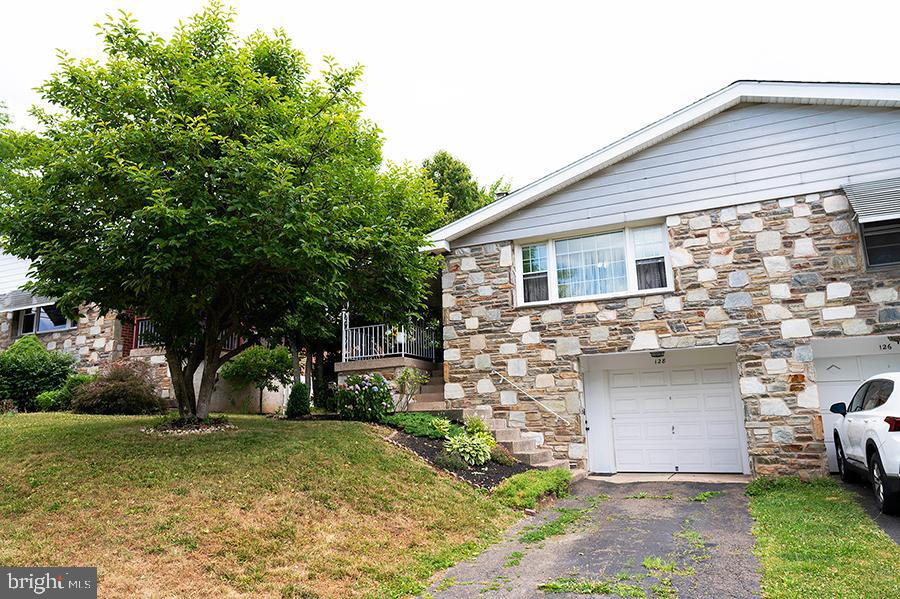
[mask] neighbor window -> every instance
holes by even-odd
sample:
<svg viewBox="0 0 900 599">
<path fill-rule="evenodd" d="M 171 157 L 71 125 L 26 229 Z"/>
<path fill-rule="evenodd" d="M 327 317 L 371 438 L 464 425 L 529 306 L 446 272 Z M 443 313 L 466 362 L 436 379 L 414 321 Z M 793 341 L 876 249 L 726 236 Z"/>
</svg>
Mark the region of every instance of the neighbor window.
<svg viewBox="0 0 900 599">
<path fill-rule="evenodd" d="M 521 256 L 521 300 L 524 304 L 539 302 L 586 298 L 641 291 L 666 289 L 669 284 L 666 235 L 663 224 L 524 245 L 520 246 Z"/>
<path fill-rule="evenodd" d="M 41 333 L 65 330 L 76 327 L 75 322 L 66 318 L 56 306 L 51 304 L 43 306 L 29 308 L 16 312 L 16 316 L 18 324 L 18 334 L 23 335 L 33 333 Z"/>
<path fill-rule="evenodd" d="M 873 223 L 866 223 L 862 225 L 863 242 L 867 267 L 872 267 L 900 265 L 900 219 Z"/>
</svg>

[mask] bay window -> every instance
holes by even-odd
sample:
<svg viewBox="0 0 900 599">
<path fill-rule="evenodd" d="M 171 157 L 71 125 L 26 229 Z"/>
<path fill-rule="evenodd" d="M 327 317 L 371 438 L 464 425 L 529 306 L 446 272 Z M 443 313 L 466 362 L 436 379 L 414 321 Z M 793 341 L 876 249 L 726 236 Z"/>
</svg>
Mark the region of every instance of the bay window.
<svg viewBox="0 0 900 599">
<path fill-rule="evenodd" d="M 651 225 L 564 239 L 519 245 L 521 272 L 519 302 L 525 304 L 589 298 L 668 289 L 671 283 L 667 258 L 668 244 L 664 225 Z"/>
</svg>

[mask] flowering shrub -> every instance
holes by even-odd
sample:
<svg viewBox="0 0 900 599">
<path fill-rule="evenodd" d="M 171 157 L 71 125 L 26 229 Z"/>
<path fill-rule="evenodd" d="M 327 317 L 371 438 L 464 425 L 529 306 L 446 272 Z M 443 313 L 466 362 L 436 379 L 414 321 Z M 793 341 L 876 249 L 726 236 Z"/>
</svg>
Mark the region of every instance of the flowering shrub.
<svg viewBox="0 0 900 599">
<path fill-rule="evenodd" d="M 379 422 L 386 416 L 394 412 L 394 406 L 391 389 L 386 379 L 381 374 L 351 375 L 344 384 L 340 385 L 337 390 L 335 396 L 338 412 L 342 418 L 354 420 L 373 422 Z"/>
</svg>

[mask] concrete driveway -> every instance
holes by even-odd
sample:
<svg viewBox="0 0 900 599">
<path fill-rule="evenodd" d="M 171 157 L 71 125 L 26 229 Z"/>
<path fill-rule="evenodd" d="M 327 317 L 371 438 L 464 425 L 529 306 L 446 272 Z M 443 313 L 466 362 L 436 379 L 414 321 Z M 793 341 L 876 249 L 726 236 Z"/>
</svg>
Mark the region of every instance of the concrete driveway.
<svg viewBox="0 0 900 599">
<path fill-rule="evenodd" d="M 474 560 L 456 565 L 444 573 L 428 590 L 434 597 L 577 597 L 586 596 L 709 597 L 759 597 L 758 563 L 752 554 L 753 540 L 744 484 L 720 484 L 670 481 L 617 484 L 588 478 L 575 486 L 573 496 L 514 526 L 501 541 Z"/>
</svg>

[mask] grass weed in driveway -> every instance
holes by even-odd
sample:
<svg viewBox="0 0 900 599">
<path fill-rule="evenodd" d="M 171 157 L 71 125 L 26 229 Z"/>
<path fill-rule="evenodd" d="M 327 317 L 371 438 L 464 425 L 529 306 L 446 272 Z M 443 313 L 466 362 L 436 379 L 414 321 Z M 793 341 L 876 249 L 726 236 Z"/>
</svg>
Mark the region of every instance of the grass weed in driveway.
<svg viewBox="0 0 900 599">
<path fill-rule="evenodd" d="M 504 541 L 488 549 L 476 559 L 458 564 L 438 577 L 430 592 L 438 598 L 497 597 L 575 597 L 581 594 L 610 594 L 614 596 L 678 597 L 758 597 L 759 587 L 758 563 L 752 553 L 751 523 L 743 484 L 668 483 L 614 484 L 590 479 L 575 484 L 573 496 L 539 512 L 536 517 L 523 520 L 506 533 Z M 691 501 L 701 493 L 706 501 Z M 556 525 L 560 518 L 567 515 L 563 526 Z M 539 531 L 554 532 L 542 536 Z"/>
<path fill-rule="evenodd" d="M 765 596 L 770 598 L 825 597 L 881 598 L 900 597 L 900 548 L 866 514 L 851 492 L 840 487 L 834 480 L 820 479 L 807 484 L 791 477 L 772 481 L 764 479 L 752 483 L 749 490 L 751 511 L 756 521 L 753 530 L 757 539 L 756 552 L 763 566 L 763 588 Z"/>
</svg>

